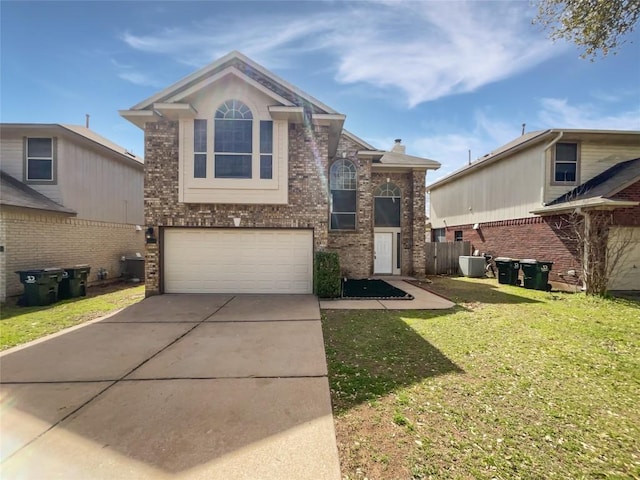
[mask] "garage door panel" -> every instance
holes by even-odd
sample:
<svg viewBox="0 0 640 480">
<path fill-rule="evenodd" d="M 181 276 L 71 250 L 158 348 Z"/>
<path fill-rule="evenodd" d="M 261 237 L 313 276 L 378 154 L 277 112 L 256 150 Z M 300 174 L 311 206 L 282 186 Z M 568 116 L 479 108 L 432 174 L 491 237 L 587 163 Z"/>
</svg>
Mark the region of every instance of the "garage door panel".
<svg viewBox="0 0 640 480">
<path fill-rule="evenodd" d="M 207 293 L 211 292 L 230 293 L 312 293 L 313 236 L 311 230 L 242 230 L 169 228 L 164 231 L 163 260 L 164 291 L 168 293 Z"/>
</svg>

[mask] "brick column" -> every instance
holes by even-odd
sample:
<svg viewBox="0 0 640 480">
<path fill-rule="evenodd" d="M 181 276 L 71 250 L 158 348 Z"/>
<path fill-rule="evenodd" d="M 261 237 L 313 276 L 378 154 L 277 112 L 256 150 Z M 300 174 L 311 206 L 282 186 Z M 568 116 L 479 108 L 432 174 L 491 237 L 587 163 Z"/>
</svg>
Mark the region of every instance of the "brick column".
<svg viewBox="0 0 640 480">
<path fill-rule="evenodd" d="M 425 276 L 426 268 L 425 243 L 425 227 L 426 223 L 425 202 L 425 170 L 413 170 L 412 175 L 413 216 L 412 221 L 412 275 L 419 277 Z"/>
</svg>

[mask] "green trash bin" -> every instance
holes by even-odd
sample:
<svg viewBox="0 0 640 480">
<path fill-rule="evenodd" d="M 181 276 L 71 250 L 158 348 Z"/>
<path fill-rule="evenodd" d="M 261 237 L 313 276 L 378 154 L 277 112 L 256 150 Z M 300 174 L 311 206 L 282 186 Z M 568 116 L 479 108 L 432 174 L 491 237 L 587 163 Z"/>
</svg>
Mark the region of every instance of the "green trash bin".
<svg viewBox="0 0 640 480">
<path fill-rule="evenodd" d="M 548 282 L 549 272 L 552 268 L 553 262 L 543 261 L 539 261 L 532 259 L 520 260 L 521 267 L 523 271 L 524 285 L 525 288 L 547 291 L 551 291 L 551 286 Z"/>
<path fill-rule="evenodd" d="M 69 268 L 64 268 L 63 278 L 59 285 L 58 296 L 59 299 L 66 299 L 86 296 L 86 286 L 90 269 L 90 265 L 77 265 Z"/>
<path fill-rule="evenodd" d="M 23 304 L 27 306 L 42 306 L 57 302 L 59 284 L 63 276 L 63 270 L 60 268 L 47 268 L 45 269 L 34 269 L 19 271 L 15 272 L 20 276 L 20 280 L 24 287 L 24 293 L 22 299 Z"/>
<path fill-rule="evenodd" d="M 498 269 L 498 282 L 501 284 L 514 285 L 518 285 L 518 276 L 520 268 L 520 264 L 518 259 L 514 259 L 506 257 L 499 257 L 494 260 Z"/>
</svg>

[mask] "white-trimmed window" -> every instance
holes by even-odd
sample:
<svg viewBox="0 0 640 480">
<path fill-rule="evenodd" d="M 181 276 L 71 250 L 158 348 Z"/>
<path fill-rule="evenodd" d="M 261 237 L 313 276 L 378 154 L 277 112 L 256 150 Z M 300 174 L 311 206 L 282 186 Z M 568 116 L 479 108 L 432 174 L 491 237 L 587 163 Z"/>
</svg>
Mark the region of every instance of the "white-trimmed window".
<svg viewBox="0 0 640 480">
<path fill-rule="evenodd" d="M 357 183 L 356 167 L 349 159 L 339 159 L 332 164 L 330 168 L 330 207 L 331 217 L 330 228 L 333 230 L 356 230 L 356 205 Z"/>
<path fill-rule="evenodd" d="M 25 139 L 25 178 L 26 182 L 51 182 L 55 181 L 55 143 L 54 138 L 30 137 Z"/>
<path fill-rule="evenodd" d="M 573 184 L 577 183 L 578 177 L 579 155 L 579 143 L 560 142 L 562 143 L 556 143 L 554 151 L 553 171 L 553 175 L 552 179 L 553 183 L 569 184 Z"/>
<path fill-rule="evenodd" d="M 401 227 L 401 193 L 399 188 L 394 184 L 390 182 L 385 182 L 374 190 L 374 227 Z"/>
<path fill-rule="evenodd" d="M 207 174 L 207 119 L 195 119 L 194 122 L 194 173 L 193 171 L 194 178 L 206 178 Z"/>
<path fill-rule="evenodd" d="M 227 178 L 252 179 L 253 130 L 253 116 L 251 110 L 243 103 L 237 100 L 229 100 L 220 105 L 215 114 L 214 139 L 214 178 Z"/>
</svg>

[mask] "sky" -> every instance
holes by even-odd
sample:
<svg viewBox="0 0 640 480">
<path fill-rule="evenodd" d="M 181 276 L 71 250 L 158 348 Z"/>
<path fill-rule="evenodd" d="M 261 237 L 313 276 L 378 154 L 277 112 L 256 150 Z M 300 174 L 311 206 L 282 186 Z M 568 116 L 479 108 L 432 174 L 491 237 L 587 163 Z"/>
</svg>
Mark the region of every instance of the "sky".
<svg viewBox="0 0 640 480">
<path fill-rule="evenodd" d="M 442 168 L 426 177 L 428 184 L 467 164 L 469 157 L 477 159 L 521 135 L 523 122 L 527 131 L 551 128 L 620 129 L 640 130 L 640 32 L 634 32 L 616 54 L 585 61 L 574 44 L 550 41 L 540 27 L 531 24 L 537 9 L 528 1 L 294 1 L 169 2 L 135 1 L 17 2 L 2 0 L 0 7 L 0 121 L 12 123 L 67 123 L 83 125 L 89 113 L 91 129 L 141 156 L 144 152 L 144 132 L 117 114 L 235 49 L 347 117 L 344 127 L 377 148 L 387 150 L 400 137 L 410 154 L 440 161 Z"/>
</svg>

